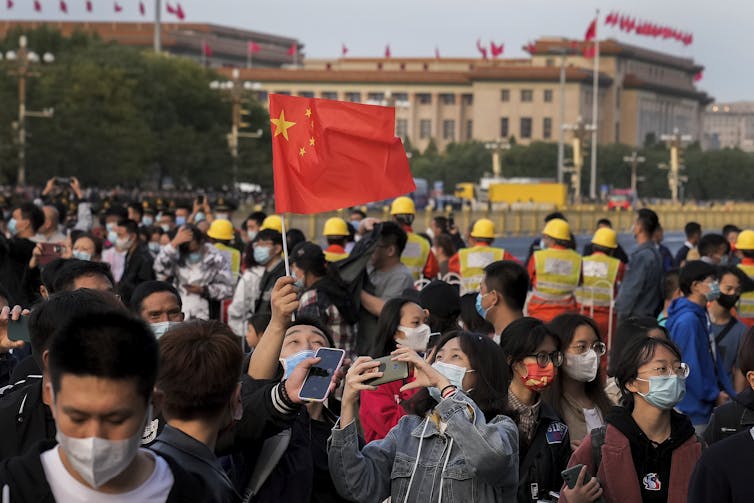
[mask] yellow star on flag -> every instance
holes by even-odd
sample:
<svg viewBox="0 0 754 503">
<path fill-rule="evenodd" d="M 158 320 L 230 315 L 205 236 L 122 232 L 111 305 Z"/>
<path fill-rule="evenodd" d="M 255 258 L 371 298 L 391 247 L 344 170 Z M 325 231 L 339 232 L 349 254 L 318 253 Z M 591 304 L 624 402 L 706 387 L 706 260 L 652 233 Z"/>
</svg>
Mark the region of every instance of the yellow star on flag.
<svg viewBox="0 0 754 503">
<path fill-rule="evenodd" d="M 284 110 L 281 110 L 279 118 L 270 118 L 271 122 L 276 126 L 274 137 L 276 137 L 281 134 L 282 134 L 285 139 L 289 140 L 287 130 L 295 125 L 297 123 L 285 120 Z"/>
<path fill-rule="evenodd" d="M 310 146 L 314 146 L 315 144 L 315 140 L 313 137 L 309 139 L 309 144 Z"/>
<path fill-rule="evenodd" d="M 303 157 L 306 153 L 306 151 L 304 147 L 301 147 L 299 151 L 299 155 Z"/>
<path fill-rule="evenodd" d="M 305 114 L 306 117 L 311 117 L 311 115 L 312 113 L 310 108 L 307 108 Z"/>
</svg>

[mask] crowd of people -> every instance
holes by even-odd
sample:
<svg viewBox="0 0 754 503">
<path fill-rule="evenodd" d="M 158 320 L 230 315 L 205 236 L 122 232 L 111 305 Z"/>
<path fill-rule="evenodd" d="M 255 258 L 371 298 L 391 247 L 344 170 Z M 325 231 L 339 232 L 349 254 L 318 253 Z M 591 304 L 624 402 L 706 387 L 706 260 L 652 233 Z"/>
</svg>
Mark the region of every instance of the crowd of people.
<svg viewBox="0 0 754 503">
<path fill-rule="evenodd" d="M 647 207 L 636 211 L 633 228 L 636 246 L 626 253 L 608 219 L 602 219 L 582 254 L 564 214 L 551 213 L 523 261 L 506 250 L 493 221 L 483 218 L 460 230 L 449 217 L 436 216 L 427 232 L 414 232 L 415 203 L 405 196 L 393 200 L 387 222 L 371 218 L 359 210 L 325 221 L 322 242 L 309 241 L 299 229 L 286 229 L 281 216 L 253 212 L 242 221 L 231 206 L 198 194 L 189 203 L 163 206 L 139 199 L 94 210 L 76 179 L 50 181 L 37 199 L 8 206 L 0 239 L 0 388 L 0 502 L 133 502 L 449 502 L 670 502 L 749 501 L 754 482 L 745 475 L 754 451 L 754 231 L 728 225 L 719 233 L 703 233 L 699 223 L 686 225 L 686 243 L 675 255 L 662 244 L 663 233 L 657 214 Z M 344 364 L 332 374 L 326 400 L 311 400 L 301 391 L 323 348 L 344 351 Z M 405 375 L 387 378 L 392 367 L 409 369 Z M 77 211 L 65 215 L 71 200 Z"/>
</svg>

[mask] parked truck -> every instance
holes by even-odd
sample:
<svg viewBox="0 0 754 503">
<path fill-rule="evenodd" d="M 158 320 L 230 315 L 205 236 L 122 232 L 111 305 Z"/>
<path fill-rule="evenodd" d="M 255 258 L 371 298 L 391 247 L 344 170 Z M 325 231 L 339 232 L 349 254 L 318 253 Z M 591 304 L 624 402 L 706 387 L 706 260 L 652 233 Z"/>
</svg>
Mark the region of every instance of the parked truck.
<svg viewBox="0 0 754 503">
<path fill-rule="evenodd" d="M 566 205 L 568 190 L 566 185 L 547 180 L 523 178 L 513 178 L 509 179 L 488 177 L 481 179 L 478 184 L 468 182 L 456 184 L 455 196 L 473 205 L 489 203 L 513 205 L 520 204 L 532 204 L 538 206 L 543 206 L 560 208 Z"/>
</svg>

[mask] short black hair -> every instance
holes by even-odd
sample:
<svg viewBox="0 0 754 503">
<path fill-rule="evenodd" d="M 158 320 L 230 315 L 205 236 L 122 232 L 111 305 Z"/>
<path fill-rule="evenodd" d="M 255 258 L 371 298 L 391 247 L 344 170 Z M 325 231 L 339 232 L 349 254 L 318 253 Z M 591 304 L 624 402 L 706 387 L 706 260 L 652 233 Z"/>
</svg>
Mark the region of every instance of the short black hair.
<svg viewBox="0 0 754 503">
<path fill-rule="evenodd" d="M 478 293 L 476 292 L 471 292 L 463 295 L 460 300 L 460 317 L 466 329 L 471 332 L 486 334 L 492 334 L 495 330 L 493 325 L 488 321 L 480 316 L 476 310 L 476 300 Z"/>
<path fill-rule="evenodd" d="M 77 241 L 82 238 L 86 238 L 91 240 L 95 247 L 95 252 L 97 256 L 101 256 L 103 249 L 103 243 L 102 239 L 89 232 L 81 232 L 74 238 L 72 233 L 71 237 L 72 241 L 71 242 L 73 246 Z"/>
<path fill-rule="evenodd" d="M 420 307 L 418 299 L 403 296 L 390 299 L 385 303 L 378 319 L 375 334 L 376 337 L 374 346 L 376 353 L 369 355 L 375 358 L 386 356 L 396 349 L 397 347 L 394 337 L 400 323 L 401 314 L 400 311 L 406 304 L 413 303 Z"/>
<path fill-rule="evenodd" d="M 138 236 L 139 230 L 139 225 L 136 221 L 128 219 L 122 219 L 118 222 L 117 226 L 124 227 L 129 234 L 134 234 Z"/>
<path fill-rule="evenodd" d="M 145 322 L 122 309 L 113 309 L 108 311 L 91 313 L 72 317 L 54 334 L 49 346 L 49 372 L 54 392 L 59 392 L 63 375 L 92 376 L 109 379 L 135 379 L 137 387 L 137 391 L 146 402 L 152 394 L 156 379 L 158 367 L 158 347 L 156 338 Z"/>
<path fill-rule="evenodd" d="M 701 257 L 709 257 L 720 248 L 724 247 L 723 254 L 728 254 L 730 251 L 730 244 L 726 238 L 721 234 L 710 233 L 703 236 L 701 238 L 698 245 L 698 250 Z"/>
<path fill-rule="evenodd" d="M 135 202 L 132 202 L 127 205 L 127 209 L 131 209 L 135 211 L 139 214 L 140 217 L 143 217 L 144 213 L 144 210 L 142 204 L 141 204 L 137 201 L 133 201 Z"/>
<path fill-rule="evenodd" d="M 743 338 L 739 347 L 737 358 L 736 365 L 744 376 L 745 377 L 748 372 L 754 371 L 754 327 L 749 329 Z"/>
<path fill-rule="evenodd" d="M 645 233 L 650 236 L 654 234 L 657 229 L 659 225 L 659 218 L 656 213 L 652 210 L 648 208 L 642 208 L 637 211 L 637 221 L 640 226 Z"/>
<path fill-rule="evenodd" d="M 680 360 L 682 360 L 682 355 L 679 349 L 673 342 L 668 339 L 654 338 L 643 335 L 637 335 L 629 340 L 619 354 L 615 354 L 616 361 L 614 367 L 614 374 L 616 381 L 621 393 L 621 405 L 630 410 L 633 410 L 634 400 L 632 393 L 625 387 L 631 382 L 637 378 L 639 368 L 652 360 L 658 347 L 664 347 L 674 354 Z"/>
<path fill-rule="evenodd" d="M 663 281 L 663 288 L 664 300 L 672 300 L 673 297 L 676 291 L 680 288 L 679 283 L 679 272 L 680 272 L 678 268 L 672 268 L 666 272 Z"/>
<path fill-rule="evenodd" d="M 72 291 L 76 279 L 86 276 L 101 275 L 107 278 L 114 287 L 115 283 L 109 264 L 100 262 L 87 261 L 76 259 L 69 259 L 58 271 L 53 284 L 53 292 Z"/>
<path fill-rule="evenodd" d="M 325 337 L 330 347 L 335 348 L 336 346 L 331 332 L 323 322 L 317 318 L 306 316 L 297 316 L 295 320 L 289 325 L 286 331 L 293 327 L 300 326 L 312 326 L 321 332 Z"/>
<path fill-rule="evenodd" d="M 610 219 L 606 218 L 600 218 L 597 222 L 597 228 L 600 228 L 600 226 L 607 226 L 607 227 L 612 229 L 612 223 Z"/>
<path fill-rule="evenodd" d="M 271 320 L 271 313 L 267 312 L 263 313 L 256 313 L 251 316 L 249 320 L 249 324 L 253 327 L 256 333 L 261 336 L 264 332 L 269 324 Z"/>
<path fill-rule="evenodd" d="M 702 228 L 700 224 L 692 221 L 685 224 L 684 229 L 685 236 L 688 238 L 693 236 L 697 234 L 701 234 Z"/>
<path fill-rule="evenodd" d="M 358 214 L 362 219 L 367 217 L 367 214 L 363 211 L 361 209 L 355 208 L 353 209 L 351 209 L 350 212 L 351 215 Z"/>
<path fill-rule="evenodd" d="M 530 283 L 530 279 L 527 270 L 520 264 L 511 260 L 504 260 L 494 262 L 486 266 L 484 270 L 485 275 L 483 280 L 488 291 L 494 290 L 500 294 L 508 307 L 515 310 L 523 310 Z"/>
<path fill-rule="evenodd" d="M 258 232 L 256 239 L 258 241 L 271 241 L 274 245 L 278 245 L 282 246 L 283 242 L 282 234 L 276 230 L 272 229 L 265 229 Z"/>
<path fill-rule="evenodd" d="M 29 220 L 33 231 L 36 233 L 40 227 L 44 226 L 45 218 L 43 210 L 35 204 L 31 202 L 27 202 L 19 205 L 18 208 L 20 211 L 23 218 Z"/>
<path fill-rule="evenodd" d="M 306 242 L 305 234 L 301 230 L 296 228 L 286 230 L 286 240 L 287 248 L 290 252 L 300 243 Z"/>
<path fill-rule="evenodd" d="M 382 222 L 379 233 L 380 239 L 385 246 L 395 246 L 399 255 L 403 253 L 408 239 L 406 232 L 397 224 L 391 221 Z"/>
<path fill-rule="evenodd" d="M 40 279 L 42 284 L 50 295 L 56 292 L 54 285 L 60 270 L 70 259 L 57 258 L 40 268 Z"/>
<path fill-rule="evenodd" d="M 129 309 L 136 315 L 140 316 L 144 300 L 151 295 L 160 292 L 167 292 L 173 294 L 176 298 L 178 306 L 182 308 L 182 300 L 179 293 L 173 285 L 167 282 L 154 280 L 148 281 L 142 283 L 135 288 L 130 298 Z"/>
<path fill-rule="evenodd" d="M 448 233 L 449 227 L 449 219 L 446 217 L 442 215 L 438 216 L 435 216 L 433 219 L 435 224 L 440 228 L 442 233 Z"/>
<path fill-rule="evenodd" d="M 501 334 L 500 343 L 508 363 L 509 370 L 516 363 L 535 353 L 538 347 L 549 337 L 555 342 L 556 349 L 560 351 L 560 341 L 556 335 L 540 320 L 530 317 L 524 317 L 510 323 Z M 506 388 L 510 384 L 510 378 L 513 374 L 511 370 Z"/>
<path fill-rule="evenodd" d="M 254 211 L 256 212 L 252 212 L 247 218 L 247 222 L 249 220 L 253 220 L 260 226 L 261 226 L 267 216 L 265 212 L 259 211 Z"/>
<path fill-rule="evenodd" d="M 699 281 L 703 281 L 707 278 L 716 276 L 716 267 L 700 260 L 694 260 L 686 263 L 681 269 L 679 275 L 679 286 L 684 296 L 688 296 L 690 294 L 693 283 Z"/>
<path fill-rule="evenodd" d="M 97 290 L 87 289 L 80 289 L 75 291 L 62 292 L 52 295 L 45 301 L 38 303 L 34 308 L 29 316 L 29 335 L 33 355 L 38 365 L 42 368 L 42 354 L 48 347 L 50 339 L 57 329 L 68 320 L 72 318 L 98 312 L 108 312 L 114 310 L 123 309 L 117 298 L 111 295 Z"/>
<path fill-rule="evenodd" d="M 566 221 L 567 223 L 567 219 L 563 213 L 561 212 L 556 211 L 546 215 L 544 219 L 545 223 L 547 223 L 552 220 L 556 219 L 560 219 Z"/>
<path fill-rule="evenodd" d="M 727 237 L 727 235 L 734 232 L 739 233 L 741 232 L 741 229 L 737 226 L 733 224 L 726 224 L 722 229 L 722 234 Z"/>
<path fill-rule="evenodd" d="M 667 329 L 659 325 L 656 318 L 649 316 L 634 316 L 623 320 L 616 328 L 612 341 L 612 346 L 610 349 L 610 357 L 608 360 L 607 375 L 611 377 L 615 377 L 615 368 L 617 360 L 617 355 L 621 354 L 625 345 L 631 340 L 638 337 L 646 337 L 653 330 L 659 330 L 663 332 L 666 339 L 670 339 Z"/>
</svg>

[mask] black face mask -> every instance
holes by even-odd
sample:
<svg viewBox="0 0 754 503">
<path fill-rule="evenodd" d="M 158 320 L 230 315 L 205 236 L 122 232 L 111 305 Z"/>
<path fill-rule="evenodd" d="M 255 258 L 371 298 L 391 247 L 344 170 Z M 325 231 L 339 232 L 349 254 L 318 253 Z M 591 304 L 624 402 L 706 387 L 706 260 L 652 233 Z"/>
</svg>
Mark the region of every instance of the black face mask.
<svg viewBox="0 0 754 503">
<path fill-rule="evenodd" d="M 731 310 L 738 302 L 741 295 L 732 295 L 720 294 L 717 300 L 717 303 L 726 309 Z"/>
</svg>

